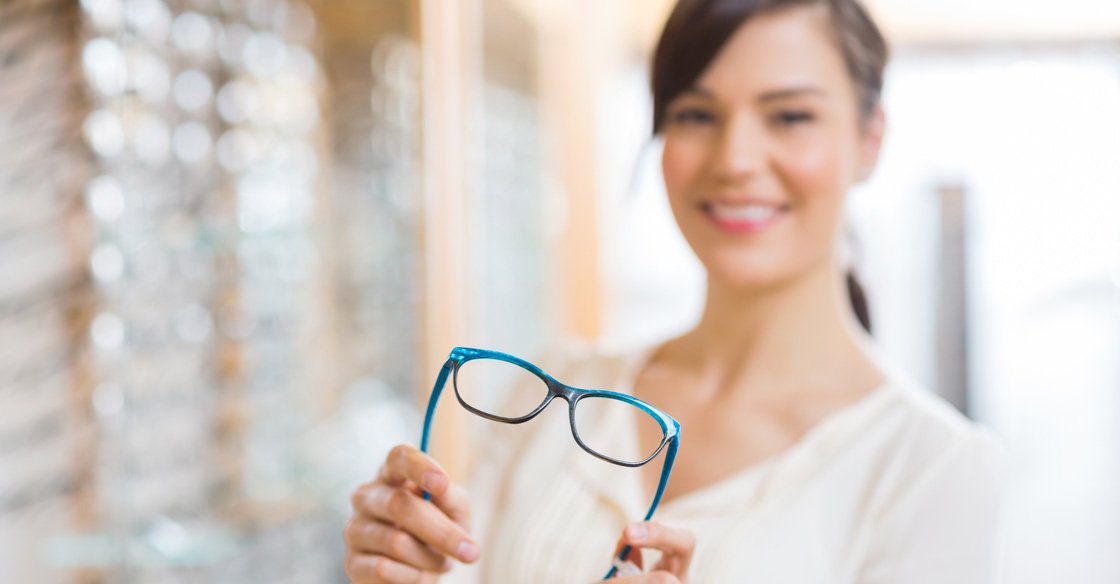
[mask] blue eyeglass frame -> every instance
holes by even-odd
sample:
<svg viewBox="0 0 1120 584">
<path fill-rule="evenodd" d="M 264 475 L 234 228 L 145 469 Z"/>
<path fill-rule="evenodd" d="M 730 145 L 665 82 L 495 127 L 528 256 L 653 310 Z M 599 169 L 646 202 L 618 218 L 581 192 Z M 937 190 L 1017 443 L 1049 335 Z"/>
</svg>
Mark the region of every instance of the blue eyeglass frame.
<svg viewBox="0 0 1120 584">
<path fill-rule="evenodd" d="M 659 481 L 652 501 L 643 521 L 651 519 L 661 500 L 679 447 L 680 425 L 675 419 L 650 404 L 627 394 L 612 391 L 580 389 L 562 383 L 528 361 L 505 353 L 477 348 L 455 347 L 442 367 L 435 383 L 427 406 L 419 450 L 427 454 L 432 421 L 441 395 L 449 376 L 453 378 L 453 385 L 458 402 L 468 411 L 491 421 L 513 424 L 519 424 L 529 421 L 538 415 L 558 396 L 569 403 L 569 419 L 573 437 L 581 448 L 595 457 L 620 466 L 635 468 L 645 465 L 657 456 L 662 450 L 667 450 Z M 579 401 L 587 397 L 594 397 L 614 399 L 639 408 L 655 419 L 663 430 L 663 438 L 657 449 L 650 456 L 639 462 L 629 462 L 613 458 L 597 452 L 585 444 L 579 436 L 575 420 L 575 409 Z M 476 359 L 494 359 L 516 365 L 532 373 L 543 381 L 548 389 L 548 396 L 529 414 L 515 418 L 497 416 L 477 409 L 466 402 L 460 394 L 457 385 L 458 371 L 463 364 Z M 619 560 L 625 560 L 632 548 L 628 545 L 623 547 L 618 556 Z M 604 580 L 614 576 L 618 569 L 612 565 Z M 430 493 L 423 492 L 424 499 L 430 500 Z"/>
</svg>

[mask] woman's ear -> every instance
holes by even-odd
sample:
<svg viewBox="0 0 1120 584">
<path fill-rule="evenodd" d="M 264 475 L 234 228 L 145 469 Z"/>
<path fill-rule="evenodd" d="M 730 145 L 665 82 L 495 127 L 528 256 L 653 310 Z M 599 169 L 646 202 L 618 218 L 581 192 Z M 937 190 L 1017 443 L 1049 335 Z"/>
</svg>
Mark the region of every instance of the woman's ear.
<svg viewBox="0 0 1120 584">
<path fill-rule="evenodd" d="M 861 124 L 861 139 L 858 176 L 859 181 L 867 179 L 877 164 L 885 132 L 885 113 L 881 104 L 877 104 L 871 113 Z"/>
</svg>

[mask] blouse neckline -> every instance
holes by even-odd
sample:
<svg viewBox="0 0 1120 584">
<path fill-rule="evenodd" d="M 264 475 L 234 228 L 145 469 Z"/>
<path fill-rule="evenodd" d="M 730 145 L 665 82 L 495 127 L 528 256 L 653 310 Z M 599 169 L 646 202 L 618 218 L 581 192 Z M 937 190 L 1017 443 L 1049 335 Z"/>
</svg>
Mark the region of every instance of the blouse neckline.
<svg viewBox="0 0 1120 584">
<path fill-rule="evenodd" d="M 676 511 L 694 507 L 706 500 L 714 498 L 727 501 L 716 495 L 729 489 L 737 489 L 758 481 L 769 472 L 792 466 L 798 461 L 806 458 L 821 442 L 842 428 L 855 425 L 881 401 L 891 393 L 890 389 L 893 385 L 888 375 L 880 384 L 861 397 L 832 411 L 815 423 L 786 448 L 739 469 L 720 479 L 662 502 L 654 516 L 669 515 Z M 618 379 L 614 386 L 615 390 L 633 394 L 637 377 L 665 342 L 661 341 L 625 355 Z M 634 420 L 626 420 L 624 436 L 637 448 L 637 430 Z M 651 501 L 653 493 L 647 492 L 644 480 L 639 475 L 637 485 L 644 501 Z M 682 427 L 681 436 L 682 442 L 687 440 L 687 429 Z M 663 454 L 649 464 L 655 464 L 663 458 Z"/>
</svg>

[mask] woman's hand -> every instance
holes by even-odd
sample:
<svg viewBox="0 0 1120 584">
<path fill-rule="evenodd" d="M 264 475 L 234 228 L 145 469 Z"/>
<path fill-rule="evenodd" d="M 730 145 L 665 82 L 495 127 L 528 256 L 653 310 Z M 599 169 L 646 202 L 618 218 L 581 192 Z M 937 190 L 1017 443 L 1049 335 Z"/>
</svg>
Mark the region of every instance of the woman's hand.
<svg viewBox="0 0 1120 584">
<path fill-rule="evenodd" d="M 433 583 L 452 566 L 451 557 L 470 564 L 479 557 L 479 548 L 468 533 L 470 517 L 468 496 L 462 487 L 451 483 L 447 473 L 432 459 L 414 447 L 400 444 L 390 452 L 376 479 L 357 488 L 351 498 L 354 513 L 343 532 L 347 547 L 346 573 L 354 584 L 376 584 Z M 426 490 L 432 496 L 430 501 L 423 500 L 422 493 Z"/>
<path fill-rule="evenodd" d="M 663 554 L 650 573 L 626 576 L 611 580 L 620 584 L 686 584 L 690 564 L 695 547 L 695 537 L 692 531 L 651 521 L 631 524 L 624 530 L 614 554 L 615 559 L 625 545 L 629 545 L 633 548 L 626 558 L 640 570 L 643 569 L 641 553 L 635 553 L 638 548 L 650 548 L 658 550 Z"/>
</svg>

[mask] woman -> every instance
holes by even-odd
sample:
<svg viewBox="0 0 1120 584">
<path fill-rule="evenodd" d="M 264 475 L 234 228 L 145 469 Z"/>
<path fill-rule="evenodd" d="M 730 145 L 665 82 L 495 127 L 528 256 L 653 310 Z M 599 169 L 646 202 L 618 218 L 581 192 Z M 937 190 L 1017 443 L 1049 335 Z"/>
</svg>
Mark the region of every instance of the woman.
<svg viewBox="0 0 1120 584">
<path fill-rule="evenodd" d="M 995 441 L 942 402 L 878 360 L 849 301 L 836 250 L 846 191 L 872 172 L 884 134 L 884 116 L 878 100 L 888 51 L 878 30 L 855 0 L 680 0 L 663 32 L 654 60 L 655 131 L 664 139 L 662 167 L 671 207 L 681 231 L 707 270 L 708 286 L 704 315 L 693 330 L 658 346 L 624 356 L 574 355 L 543 367 L 558 379 L 578 387 L 627 388 L 681 421 L 681 450 L 655 521 L 635 524 L 657 478 L 658 464 L 631 470 L 601 465 L 557 438 L 567 431 L 544 422 L 532 431 L 555 439 L 494 438 L 469 497 L 432 459 L 405 445 L 394 449 L 375 480 L 354 492 L 355 514 L 347 529 L 348 573 L 354 582 L 433 582 L 452 567 L 486 582 L 588 582 L 600 577 L 619 545 L 641 549 L 630 558 L 648 569 L 619 582 L 738 582 L 981 583 L 995 580 L 999 484 Z M 660 437 L 638 433 L 631 438 L 646 446 Z M 470 531 L 472 512 L 489 527 Z M 417 496 L 421 485 L 434 495 L 430 503 Z"/>
</svg>

